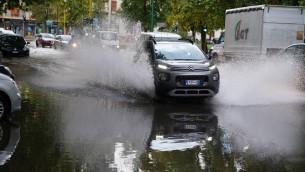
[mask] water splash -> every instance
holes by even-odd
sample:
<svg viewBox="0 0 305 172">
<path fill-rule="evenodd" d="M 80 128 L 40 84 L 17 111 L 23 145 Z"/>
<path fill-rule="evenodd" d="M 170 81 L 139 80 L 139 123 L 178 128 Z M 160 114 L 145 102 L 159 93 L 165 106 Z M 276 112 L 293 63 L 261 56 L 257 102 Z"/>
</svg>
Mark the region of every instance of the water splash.
<svg viewBox="0 0 305 172">
<path fill-rule="evenodd" d="M 219 104 L 243 106 L 254 105 L 260 105 L 284 103 L 297 102 L 305 102 L 305 94 L 298 87 L 299 82 L 302 78 L 300 75 L 299 68 L 291 61 L 284 57 L 280 58 L 261 57 L 259 58 L 253 58 L 253 60 L 247 61 L 231 62 L 218 65 L 221 77 L 221 82 L 219 94 L 214 98 L 214 103 Z"/>
</svg>

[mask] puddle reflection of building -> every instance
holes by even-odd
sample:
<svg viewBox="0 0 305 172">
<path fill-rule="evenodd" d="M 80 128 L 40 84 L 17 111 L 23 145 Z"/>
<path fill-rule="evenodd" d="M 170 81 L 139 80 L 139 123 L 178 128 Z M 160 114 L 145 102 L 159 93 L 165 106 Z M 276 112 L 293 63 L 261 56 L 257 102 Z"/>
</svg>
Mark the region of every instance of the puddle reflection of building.
<svg viewBox="0 0 305 172">
<path fill-rule="evenodd" d="M 17 124 L 7 121 L 1 121 L 0 124 L 0 166 L 5 164 L 11 157 L 15 151 L 20 139 L 20 128 L 19 124 Z"/>
</svg>

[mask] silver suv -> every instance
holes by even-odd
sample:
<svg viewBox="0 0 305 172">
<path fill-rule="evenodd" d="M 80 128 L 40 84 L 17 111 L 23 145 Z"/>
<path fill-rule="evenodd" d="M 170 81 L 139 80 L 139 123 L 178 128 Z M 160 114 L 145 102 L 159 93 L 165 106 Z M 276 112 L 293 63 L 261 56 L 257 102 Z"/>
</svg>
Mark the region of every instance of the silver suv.
<svg viewBox="0 0 305 172">
<path fill-rule="evenodd" d="M 152 38 L 147 40 L 144 44 L 146 50 L 149 55 L 151 64 L 153 69 L 155 89 L 157 97 L 212 97 L 217 94 L 219 90 L 220 80 L 219 71 L 212 61 L 209 61 L 207 55 L 195 44 L 191 41 L 187 40 L 156 40 Z"/>
<path fill-rule="evenodd" d="M 0 73 L 0 120 L 6 119 L 7 118 L 13 113 L 21 109 L 21 95 L 18 87 L 15 81 L 10 77 L 4 74 Z"/>
</svg>

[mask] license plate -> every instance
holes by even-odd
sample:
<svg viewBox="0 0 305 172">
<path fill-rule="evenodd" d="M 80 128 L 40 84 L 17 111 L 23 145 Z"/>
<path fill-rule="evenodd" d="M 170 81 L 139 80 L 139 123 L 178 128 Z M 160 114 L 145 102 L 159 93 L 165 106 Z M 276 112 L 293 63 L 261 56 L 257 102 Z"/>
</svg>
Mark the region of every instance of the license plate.
<svg viewBox="0 0 305 172">
<path fill-rule="evenodd" d="M 11 53 L 18 53 L 18 51 L 14 51 Z"/>
<path fill-rule="evenodd" d="M 196 129 L 196 125 L 195 125 L 188 124 L 183 127 L 186 129 L 194 129 L 192 130 Z"/>
<path fill-rule="evenodd" d="M 185 80 L 185 85 L 190 86 L 196 86 L 200 85 L 200 80 Z"/>
</svg>

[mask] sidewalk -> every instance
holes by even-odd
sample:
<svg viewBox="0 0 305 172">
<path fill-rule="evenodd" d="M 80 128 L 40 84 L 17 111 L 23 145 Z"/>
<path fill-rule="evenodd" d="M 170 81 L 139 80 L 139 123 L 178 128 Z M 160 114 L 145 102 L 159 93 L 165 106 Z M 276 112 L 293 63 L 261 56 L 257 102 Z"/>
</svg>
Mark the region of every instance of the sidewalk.
<svg viewBox="0 0 305 172">
<path fill-rule="evenodd" d="M 26 42 L 31 42 L 35 40 L 37 38 L 34 36 L 25 36 L 24 38 Z"/>
</svg>

